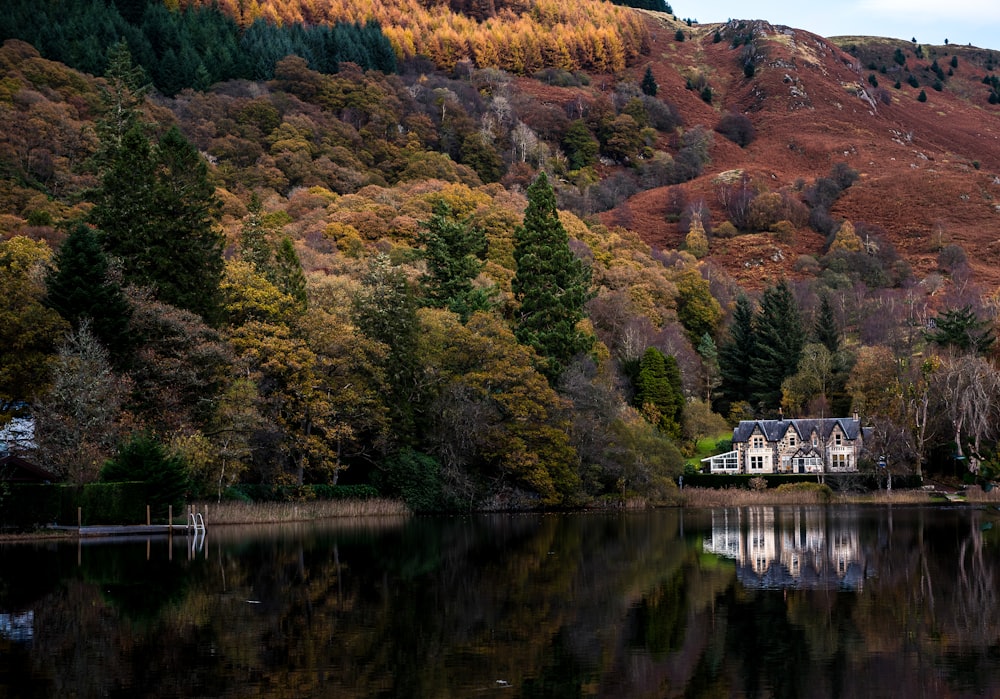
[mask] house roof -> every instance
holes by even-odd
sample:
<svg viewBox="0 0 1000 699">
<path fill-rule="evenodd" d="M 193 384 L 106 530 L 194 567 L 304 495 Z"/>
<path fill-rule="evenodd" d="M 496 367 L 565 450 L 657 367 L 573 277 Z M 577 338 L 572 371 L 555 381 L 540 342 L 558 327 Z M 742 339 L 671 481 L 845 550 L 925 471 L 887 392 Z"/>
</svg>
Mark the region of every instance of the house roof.
<svg viewBox="0 0 1000 699">
<path fill-rule="evenodd" d="M 0 457 L 0 481 L 19 483 L 55 482 L 59 480 L 56 475 L 16 455 L 7 454 Z"/>
<path fill-rule="evenodd" d="M 814 431 L 825 440 L 829 437 L 835 427 L 839 425 L 848 440 L 856 440 L 862 433 L 860 420 L 852 418 L 824 418 L 818 419 L 758 420 L 741 421 L 734 431 L 733 443 L 748 441 L 750 437 L 758 428 L 768 442 L 778 441 L 784 437 L 789 427 L 793 428 L 800 439 L 806 439 Z"/>
</svg>

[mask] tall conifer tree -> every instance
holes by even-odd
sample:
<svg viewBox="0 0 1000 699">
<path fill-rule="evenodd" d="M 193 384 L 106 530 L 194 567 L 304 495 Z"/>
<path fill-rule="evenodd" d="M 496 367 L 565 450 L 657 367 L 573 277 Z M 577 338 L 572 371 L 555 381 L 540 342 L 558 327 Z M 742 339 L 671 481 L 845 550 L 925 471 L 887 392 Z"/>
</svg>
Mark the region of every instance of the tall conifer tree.
<svg viewBox="0 0 1000 699">
<path fill-rule="evenodd" d="M 82 322 L 89 319 L 91 331 L 116 363 L 123 360 L 123 355 L 129 346 L 128 323 L 131 313 L 131 308 L 117 283 L 108 278 L 108 263 L 95 232 L 86 224 L 78 223 L 63 242 L 54 259 L 54 268 L 46 278 L 47 293 L 45 303 L 72 324 L 74 330 L 79 330 Z"/>
<path fill-rule="evenodd" d="M 755 320 L 756 341 L 756 351 L 751 364 L 750 384 L 754 400 L 766 409 L 777 409 L 781 402 L 781 385 L 786 377 L 796 374 L 805 340 L 805 334 L 797 304 L 785 280 L 781 280 L 777 285 L 767 288 L 762 295 L 759 312 Z"/>
<path fill-rule="evenodd" d="M 719 347 L 719 367 L 722 380 L 721 393 L 725 403 L 723 407 L 726 412 L 731 404 L 740 401 L 751 401 L 752 397 L 750 382 L 753 358 L 756 354 L 757 339 L 754 329 L 754 306 L 746 295 L 740 294 L 737 298 L 729 333 L 729 339 Z"/>
<path fill-rule="evenodd" d="M 99 127 L 101 146 L 98 157 L 101 180 L 89 218 L 101 231 L 104 250 L 121 261 L 124 282 L 152 288 L 160 301 L 200 314 L 210 322 L 218 317 L 219 288 L 223 267 L 222 255 L 223 238 L 215 226 L 218 205 L 204 159 L 174 126 L 154 145 L 149 139 L 138 108 L 141 73 L 132 67 L 126 48 L 114 52 L 103 118 Z"/>
<path fill-rule="evenodd" d="M 554 193 L 543 171 L 527 189 L 528 204 L 522 225 L 516 229 L 514 255 L 517 270 L 512 283 L 512 290 L 520 305 L 516 321 L 515 334 L 519 341 L 534 348 L 544 360 L 541 371 L 554 383 L 570 360 L 579 353 L 588 351 L 593 346 L 593 337 L 580 331 L 576 325 L 585 317 L 584 305 L 590 297 L 590 270 L 570 251 L 567 232 L 558 218 Z"/>
</svg>

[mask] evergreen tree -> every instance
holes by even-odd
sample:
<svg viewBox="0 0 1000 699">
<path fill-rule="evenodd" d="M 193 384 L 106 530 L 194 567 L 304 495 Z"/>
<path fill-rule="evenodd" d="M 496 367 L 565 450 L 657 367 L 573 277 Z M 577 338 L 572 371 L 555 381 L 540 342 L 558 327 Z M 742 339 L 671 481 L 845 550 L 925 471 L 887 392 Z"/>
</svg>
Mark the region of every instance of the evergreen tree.
<svg viewBox="0 0 1000 699">
<path fill-rule="evenodd" d="M 397 267 L 392 265 L 386 255 L 380 253 L 370 261 L 368 269 L 362 278 L 362 287 L 353 300 L 353 319 L 359 330 L 367 337 L 383 344 L 388 350 L 385 362 L 385 374 L 391 394 L 386 402 L 390 409 L 394 433 L 404 445 L 415 439 L 417 414 L 420 402 L 417 358 L 413 349 L 417 343 L 418 321 L 415 295 L 404 273 Z"/>
<path fill-rule="evenodd" d="M 427 272 L 421 279 L 427 304 L 433 307 L 446 307 L 459 315 L 464 323 L 474 311 L 489 309 L 489 292 L 473 287 L 473 282 L 483 266 L 482 257 L 486 255 L 487 242 L 483 232 L 467 223 L 454 220 L 449 206 L 442 200 L 436 204 L 431 218 L 423 223 L 419 239 L 424 246 L 424 257 L 427 263 Z"/>
<path fill-rule="evenodd" d="M 785 378 L 796 373 L 805 339 L 800 313 L 790 289 L 785 281 L 781 280 L 777 285 L 765 289 L 761 299 L 759 311 L 755 319 L 756 351 L 751 364 L 750 383 L 754 400 L 766 409 L 776 409 L 781 403 L 781 385 Z"/>
<path fill-rule="evenodd" d="M 665 433 L 674 438 L 680 438 L 684 400 L 679 369 L 675 357 L 666 355 L 653 346 L 645 351 L 641 360 L 635 388 L 635 403 L 649 420 Z"/>
<path fill-rule="evenodd" d="M 122 360 L 130 344 L 128 330 L 131 308 L 119 286 L 108 278 L 108 262 L 95 232 L 86 224 L 78 223 L 70 232 L 55 255 L 53 268 L 46 277 L 47 294 L 45 303 L 55 310 L 78 331 L 85 320 L 89 319 L 90 330 L 116 362 Z"/>
<path fill-rule="evenodd" d="M 585 317 L 584 305 L 590 297 L 590 270 L 570 251 L 567 232 L 558 218 L 554 193 L 543 171 L 527 189 L 528 204 L 522 225 L 516 228 L 514 254 L 516 272 L 512 282 L 512 291 L 520 306 L 515 324 L 515 334 L 519 341 L 534 348 L 545 361 L 541 369 L 553 385 L 565 367 L 574 356 L 591 348 L 594 338 L 578 329 L 577 324 Z"/>
<path fill-rule="evenodd" d="M 724 412 L 728 412 L 729 405 L 738 401 L 749 401 L 753 398 L 750 383 L 753 358 L 757 355 L 757 337 L 754 328 L 754 306 L 747 296 L 740 294 L 737 298 L 729 334 L 729 339 L 719 347 L 719 367 L 722 380 L 721 392 L 725 401 Z"/>
<path fill-rule="evenodd" d="M 840 348 L 840 334 L 836 322 L 833 309 L 828 295 L 823 295 L 819 312 L 815 322 L 814 333 L 816 341 L 825 346 L 831 355 L 836 355 Z"/>
<path fill-rule="evenodd" d="M 562 141 L 562 146 L 566 154 L 571 170 L 577 170 L 594 163 L 601 145 L 581 118 L 570 123 Z"/>
<path fill-rule="evenodd" d="M 146 135 L 146 126 L 140 118 L 141 72 L 133 67 L 126 48 L 119 46 L 113 54 L 109 78 L 110 89 L 105 96 L 105 112 L 98 128 L 101 139 L 98 161 L 101 179 L 89 217 L 101 232 L 101 243 L 108 254 L 120 260 L 125 282 L 153 288 L 160 301 L 215 319 L 218 309 L 218 287 L 222 274 L 222 236 L 215 228 L 218 205 L 204 159 L 175 126 L 166 132 L 155 148 Z"/>
<path fill-rule="evenodd" d="M 224 238 L 214 225 L 220 208 L 213 185 L 209 182 L 207 164 L 192 144 L 186 140 L 176 127 L 172 127 L 161 139 L 157 150 L 158 170 L 154 188 L 154 213 L 157 229 L 153 238 L 147 241 L 149 278 L 161 301 L 194 312 L 211 322 L 217 318 L 220 304 L 219 283 L 222 279 Z"/>
<path fill-rule="evenodd" d="M 647 66 L 644 76 L 640 84 L 641 91 L 648 96 L 655 97 L 658 91 L 658 85 L 652 72 L 651 66 Z"/>
<path fill-rule="evenodd" d="M 702 385 L 705 401 L 710 403 L 715 389 L 721 384 L 721 375 L 718 349 L 711 335 L 704 333 L 696 349 L 702 361 Z"/>
<path fill-rule="evenodd" d="M 238 251 L 242 260 L 251 264 L 258 274 L 267 277 L 272 273 L 274 252 L 268 239 L 269 231 L 264 223 L 263 206 L 255 192 L 251 197 L 248 207 L 248 213 L 243 222 L 238 241 Z"/>
<path fill-rule="evenodd" d="M 305 311 L 307 304 L 306 278 L 291 238 L 285 236 L 275 253 L 273 270 L 269 279 L 278 289 L 293 299 L 301 311 Z"/>
<path fill-rule="evenodd" d="M 935 319 L 935 329 L 925 335 L 928 340 L 942 347 L 949 347 L 957 349 L 962 352 L 972 352 L 982 354 L 986 354 L 994 344 L 995 338 L 994 332 L 989 321 L 980 321 L 969 304 L 960 309 L 950 309 L 942 312 Z"/>
<path fill-rule="evenodd" d="M 99 480 L 106 482 L 141 481 L 150 485 L 148 494 L 153 517 L 162 518 L 167 517 L 171 504 L 176 512 L 181 511 L 190 482 L 188 467 L 180 457 L 169 455 L 165 447 L 153 437 L 146 434 L 139 434 L 134 436 L 120 448 L 118 453 L 103 466 Z"/>
</svg>

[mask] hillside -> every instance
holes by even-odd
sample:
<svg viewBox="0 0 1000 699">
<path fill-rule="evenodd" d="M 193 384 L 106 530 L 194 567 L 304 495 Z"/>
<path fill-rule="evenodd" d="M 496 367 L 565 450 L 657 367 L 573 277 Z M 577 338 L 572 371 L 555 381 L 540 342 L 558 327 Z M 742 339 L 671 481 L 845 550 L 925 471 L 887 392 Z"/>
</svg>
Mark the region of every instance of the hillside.
<svg viewBox="0 0 1000 699">
<path fill-rule="evenodd" d="M 924 58 L 917 58 L 909 42 L 863 38 L 824 39 L 806 32 L 762 22 L 731 21 L 728 25 L 698 25 L 684 29 L 690 40 L 676 42 L 677 21 L 649 14 L 653 48 L 649 60 L 664 98 L 677 105 L 688 124 L 714 125 L 726 110 L 748 115 L 757 137 L 746 149 L 717 136 L 705 174 L 687 186 L 706 199 L 716 221 L 725 220 L 713 183 L 719 173 L 737 169 L 748 171 L 755 185 L 774 191 L 825 175 L 835 163 L 844 162 L 859 172 L 860 178 L 835 204 L 833 215 L 882 228 L 920 278 L 937 271 L 937 253 L 944 244 L 958 244 L 965 250 L 976 278 L 991 295 L 1000 287 L 996 228 L 1000 225 L 1000 107 L 989 103 L 990 88 L 981 79 L 993 75 L 994 53 L 960 47 L 922 47 Z M 794 245 L 785 245 L 755 234 L 726 244 L 727 252 L 709 254 L 715 264 L 751 287 L 783 274 L 792 276 L 798 254 L 820 254 L 825 240 L 818 234 L 800 230 Z M 628 202 L 637 230 L 654 246 L 679 247 L 684 237 L 664 219 L 664 191 L 656 189 L 633 196 Z M 752 79 L 744 76 L 740 50 L 731 46 L 734 37 L 752 34 L 756 55 Z M 706 75 L 715 95 L 710 106 L 684 85 L 693 71 Z M 958 64 L 940 92 L 933 90 L 932 62 L 948 67 L 953 56 Z M 897 47 L 906 55 L 906 69 L 892 61 Z M 766 276 L 745 264 L 764 259 Z M 775 246 L 783 250 L 784 260 L 773 263 L 770 252 Z M 641 80 L 644 64 L 632 67 L 633 80 Z M 917 89 L 905 82 L 912 73 L 921 84 Z M 712 41 L 717 30 L 724 40 Z M 922 89 L 928 101 L 917 100 Z M 875 74 L 878 87 L 867 81 Z"/>
<path fill-rule="evenodd" d="M 86 483 L 136 435 L 151 435 L 190 466 L 198 493 L 217 496 L 226 485 L 370 484 L 430 508 L 570 506 L 634 496 L 669 502 L 685 456 L 744 417 L 864 413 L 899 470 L 918 469 L 935 458 L 946 471 L 956 448 L 975 448 L 977 463 L 1000 463 L 988 424 L 955 410 L 997 409 L 1000 382 L 986 402 L 967 401 L 953 387 L 995 376 L 993 340 L 1000 275 L 995 227 L 1000 219 L 1000 81 L 992 52 L 858 37 L 830 39 L 756 20 L 690 26 L 667 14 L 588 3 L 591 21 L 569 27 L 565 10 L 551 1 L 378 3 L 379 23 L 356 2 L 332 3 L 319 18 L 304 13 L 313 3 L 97 3 L 60 19 L 58 3 L 16 0 L 0 24 L 0 319 L 0 341 L 17 350 L 0 356 L 0 412 L 35 411 L 41 452 L 59 474 Z M 532 60 L 511 65 L 478 55 L 475 39 L 513 30 Z M 84 433 L 74 411 L 93 411 L 96 392 L 108 396 Z M 596 32 L 594 26 L 621 13 L 628 21 Z M 411 50 L 399 42 L 405 31 L 419 31 Z M 99 39 L 79 27 L 105 27 Z"/>
</svg>

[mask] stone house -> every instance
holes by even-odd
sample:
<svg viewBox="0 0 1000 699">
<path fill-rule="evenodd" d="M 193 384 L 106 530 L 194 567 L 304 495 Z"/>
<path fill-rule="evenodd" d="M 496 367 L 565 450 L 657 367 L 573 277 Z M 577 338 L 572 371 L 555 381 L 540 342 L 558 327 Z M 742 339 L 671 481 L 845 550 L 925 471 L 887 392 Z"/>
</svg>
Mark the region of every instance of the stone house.
<svg viewBox="0 0 1000 699">
<path fill-rule="evenodd" d="M 857 471 L 859 460 L 863 452 L 866 429 L 862 427 L 858 417 L 848 418 L 793 419 L 741 421 L 734 431 L 732 442 L 733 451 L 703 459 L 705 470 L 711 473 L 770 474 L 775 473 L 837 473 Z"/>
</svg>

